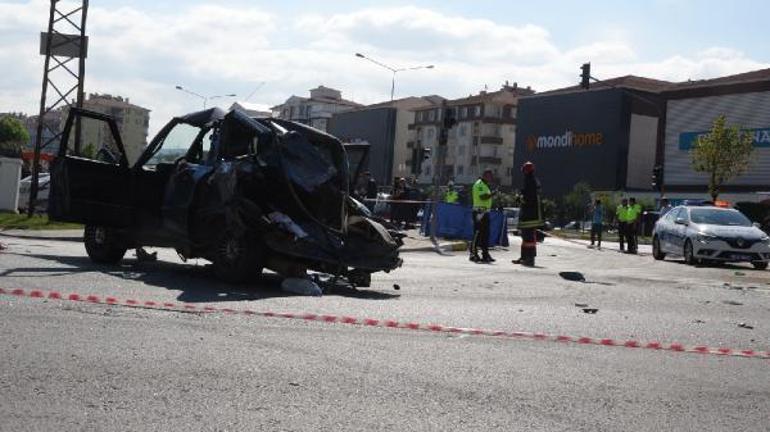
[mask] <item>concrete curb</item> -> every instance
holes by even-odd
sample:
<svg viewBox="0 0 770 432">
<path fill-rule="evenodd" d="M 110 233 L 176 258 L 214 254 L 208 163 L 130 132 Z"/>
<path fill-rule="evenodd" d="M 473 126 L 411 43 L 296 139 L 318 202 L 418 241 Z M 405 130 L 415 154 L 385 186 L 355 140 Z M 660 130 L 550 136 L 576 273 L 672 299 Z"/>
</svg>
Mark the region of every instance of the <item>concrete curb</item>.
<svg viewBox="0 0 770 432">
<path fill-rule="evenodd" d="M 33 230 L 24 231 L 20 230 L 11 230 L 7 231 L 0 231 L 0 237 L 39 240 L 49 240 L 62 241 L 79 242 L 83 242 L 83 234 L 81 230 L 79 233 L 72 232 L 72 230 L 65 230 L 61 233 L 53 233 L 50 231 L 45 231 L 37 232 Z"/>
</svg>

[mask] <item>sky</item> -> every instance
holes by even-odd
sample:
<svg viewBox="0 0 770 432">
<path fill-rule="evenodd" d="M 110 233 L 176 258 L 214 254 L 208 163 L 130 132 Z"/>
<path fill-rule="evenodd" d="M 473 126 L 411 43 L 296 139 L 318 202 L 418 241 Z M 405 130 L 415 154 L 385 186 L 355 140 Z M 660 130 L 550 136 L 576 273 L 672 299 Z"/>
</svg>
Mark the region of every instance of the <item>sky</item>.
<svg viewBox="0 0 770 432">
<path fill-rule="evenodd" d="M 308 90 L 321 84 L 341 90 L 344 97 L 366 105 L 390 98 L 391 72 L 354 55 L 358 52 L 396 68 L 435 65 L 431 68 L 397 73 L 395 97 L 437 94 L 451 98 L 463 97 L 487 88 L 494 91 L 507 81 L 540 91 L 578 84 L 581 64 L 590 61 L 593 75 L 600 79 L 630 74 L 674 81 L 709 78 L 770 67 L 770 44 L 766 44 L 765 17 L 770 16 L 770 1 L 657 0 L 575 1 L 379 1 L 357 0 L 295 1 L 91 0 L 88 15 L 89 54 L 86 64 L 85 91 L 121 95 L 151 111 L 151 135 L 173 116 L 201 109 L 202 100 L 174 88 L 179 85 L 206 96 L 237 94 L 236 98 L 220 98 L 209 101 L 226 107 L 235 100 L 269 108 L 294 95 L 307 96 Z M 39 33 L 48 24 L 48 0 L 0 0 L 0 111 L 38 112 L 44 59 L 39 54 Z"/>
</svg>

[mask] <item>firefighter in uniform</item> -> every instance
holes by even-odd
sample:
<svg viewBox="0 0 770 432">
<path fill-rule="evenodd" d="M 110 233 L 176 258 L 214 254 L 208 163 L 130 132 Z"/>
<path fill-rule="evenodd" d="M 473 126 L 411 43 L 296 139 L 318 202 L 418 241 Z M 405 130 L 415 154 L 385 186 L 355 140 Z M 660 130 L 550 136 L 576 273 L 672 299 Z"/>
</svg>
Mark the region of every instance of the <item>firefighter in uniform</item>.
<svg viewBox="0 0 770 432">
<path fill-rule="evenodd" d="M 521 256 L 518 260 L 511 261 L 515 264 L 520 264 L 531 267 L 535 265 L 536 250 L 537 242 L 537 229 L 544 225 L 540 195 L 540 184 L 538 180 L 535 176 L 535 165 L 531 162 L 526 162 L 521 169 L 524 176 L 521 207 L 518 226 L 522 237 L 521 252 Z"/>
<path fill-rule="evenodd" d="M 486 170 L 481 177 L 473 184 L 472 189 L 473 210 L 472 214 L 473 220 L 473 237 L 470 250 L 470 261 L 478 263 L 490 263 L 496 261 L 490 255 L 488 251 L 490 210 L 492 205 L 492 193 L 489 187 L 493 180 L 493 175 L 491 170 Z M 481 249 L 482 255 L 479 257 L 479 249 Z"/>
</svg>

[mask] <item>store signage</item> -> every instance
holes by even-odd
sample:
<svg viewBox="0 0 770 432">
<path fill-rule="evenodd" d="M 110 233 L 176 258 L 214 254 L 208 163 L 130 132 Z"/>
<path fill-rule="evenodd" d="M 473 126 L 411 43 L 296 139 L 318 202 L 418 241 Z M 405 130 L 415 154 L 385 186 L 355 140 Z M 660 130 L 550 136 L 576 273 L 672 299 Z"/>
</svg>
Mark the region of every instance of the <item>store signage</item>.
<svg viewBox="0 0 770 432">
<path fill-rule="evenodd" d="M 753 135 L 753 147 L 766 148 L 770 147 L 770 128 L 758 128 L 756 129 L 744 129 L 743 131 Z M 692 149 L 699 137 L 709 135 L 709 130 L 704 132 L 684 132 L 679 134 L 679 149 L 683 151 L 688 151 Z"/>
<path fill-rule="evenodd" d="M 530 135 L 527 139 L 527 149 L 531 152 L 537 149 L 575 148 L 598 146 L 602 145 L 604 140 L 603 133 L 599 132 L 587 133 L 579 133 L 567 130 L 563 135 L 539 136 Z"/>
</svg>

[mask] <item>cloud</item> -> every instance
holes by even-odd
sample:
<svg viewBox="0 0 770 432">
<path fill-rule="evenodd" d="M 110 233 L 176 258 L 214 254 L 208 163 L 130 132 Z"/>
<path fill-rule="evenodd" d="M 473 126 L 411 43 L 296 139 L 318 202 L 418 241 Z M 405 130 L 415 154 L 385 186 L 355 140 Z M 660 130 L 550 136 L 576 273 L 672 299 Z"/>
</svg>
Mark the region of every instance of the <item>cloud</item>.
<svg viewBox="0 0 770 432">
<path fill-rule="evenodd" d="M 236 6 L 223 2 L 208 4 L 179 3 L 178 8 L 148 11 L 132 6 L 110 8 L 91 2 L 88 29 L 90 42 L 85 91 L 119 94 L 151 110 L 151 134 L 174 115 L 198 109 L 203 101 L 173 89 L 178 84 L 207 95 L 235 93 L 245 97 L 262 81 L 267 81 L 248 102 L 273 105 L 320 84 L 342 89 L 344 97 L 368 104 L 388 99 L 392 72 L 353 56 L 357 51 L 399 68 L 433 63 L 436 69 L 399 72 L 396 79 L 396 96 L 438 94 L 455 98 L 477 92 L 487 84 L 492 90 L 507 80 L 542 90 L 577 84 L 580 64 L 590 59 L 595 76 L 604 77 L 632 74 L 672 80 L 707 78 L 768 67 L 737 50 L 721 47 L 659 59 L 641 59 L 622 31 L 601 34 L 582 46 L 557 46 L 549 30 L 535 24 L 503 25 L 492 19 L 469 18 L 413 6 L 363 8 L 346 13 L 322 14 L 309 12 L 288 18 L 272 10 L 252 5 Z M 0 82 L 0 111 L 20 110 L 37 112 L 43 59 L 38 54 L 38 34 L 46 25 L 48 1 L 32 0 L 25 2 L 0 4 L 0 64 L 8 65 Z M 220 99 L 225 106 L 233 100 Z"/>
</svg>

